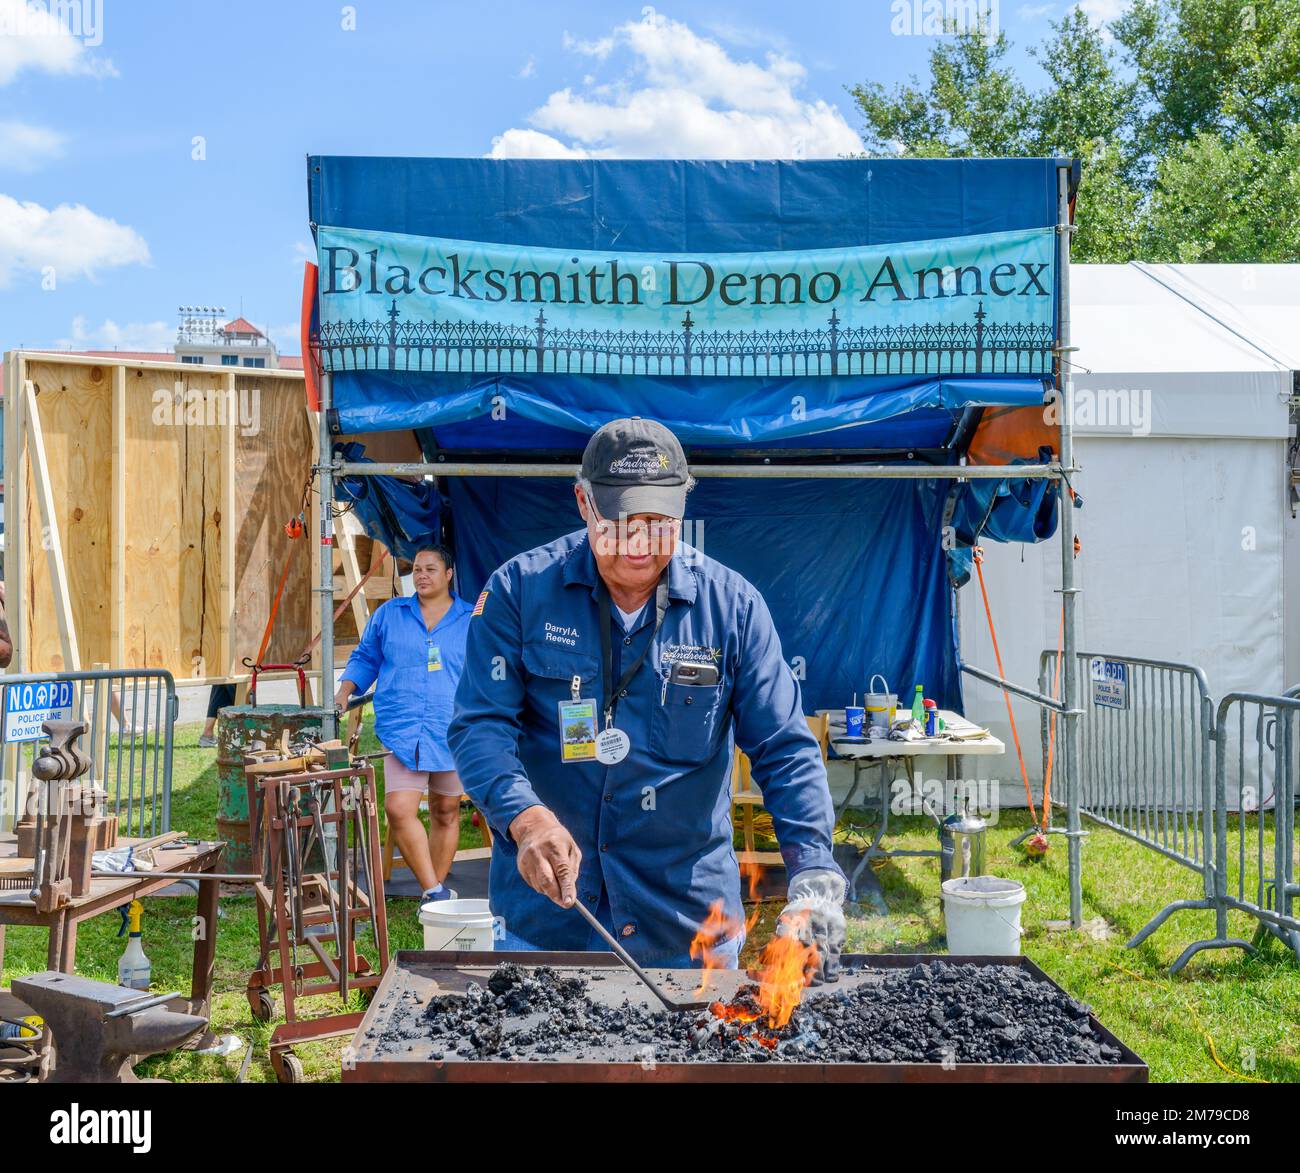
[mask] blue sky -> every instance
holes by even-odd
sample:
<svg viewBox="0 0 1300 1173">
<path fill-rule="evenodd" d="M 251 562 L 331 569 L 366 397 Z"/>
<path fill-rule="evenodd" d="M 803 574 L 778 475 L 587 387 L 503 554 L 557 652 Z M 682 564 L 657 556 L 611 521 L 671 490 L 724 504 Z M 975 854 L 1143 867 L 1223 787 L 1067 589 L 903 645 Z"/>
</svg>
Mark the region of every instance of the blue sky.
<svg viewBox="0 0 1300 1173">
<path fill-rule="evenodd" d="M 892 31 L 918 25 L 930 0 L 746 0 L 657 7 L 606 2 L 452 3 L 406 0 L 224 0 L 223 4 L 164 0 L 85 0 L 84 24 L 70 31 L 43 19 L 49 0 L 0 0 L 0 347 L 168 349 L 180 304 L 221 304 L 267 328 L 285 353 L 295 353 L 302 261 L 308 254 L 304 156 L 309 153 L 443 155 L 602 153 L 630 156 L 833 156 L 853 147 L 858 120 L 843 86 L 866 79 L 890 83 L 924 71 L 934 37 Z M 1037 84 L 1037 69 L 1024 53 L 1070 5 L 997 0 L 997 16 L 1028 82 Z M 1115 16 L 1119 0 L 1085 0 L 1083 7 L 1099 19 Z"/>
</svg>

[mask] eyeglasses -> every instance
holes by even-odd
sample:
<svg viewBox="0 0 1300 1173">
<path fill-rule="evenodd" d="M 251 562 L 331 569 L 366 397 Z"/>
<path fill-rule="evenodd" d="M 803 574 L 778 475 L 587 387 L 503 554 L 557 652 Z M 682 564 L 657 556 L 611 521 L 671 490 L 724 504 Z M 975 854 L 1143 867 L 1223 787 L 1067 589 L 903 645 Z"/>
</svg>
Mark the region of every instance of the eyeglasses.
<svg viewBox="0 0 1300 1173">
<path fill-rule="evenodd" d="M 675 517 L 650 521 L 621 517 L 617 522 L 601 517 L 592 498 L 588 496 L 587 501 L 595 521 L 595 527 L 600 536 L 607 539 L 616 535 L 621 552 L 625 543 L 633 539 L 647 537 L 653 550 L 658 550 L 661 544 L 675 539 L 680 529 L 681 521 Z"/>
<path fill-rule="evenodd" d="M 615 522 L 597 517 L 596 525 L 602 533 L 617 532 L 620 538 L 631 538 L 645 536 L 655 539 L 667 538 L 675 535 L 680 530 L 680 519 L 668 519 L 652 521 L 624 519 Z"/>
</svg>

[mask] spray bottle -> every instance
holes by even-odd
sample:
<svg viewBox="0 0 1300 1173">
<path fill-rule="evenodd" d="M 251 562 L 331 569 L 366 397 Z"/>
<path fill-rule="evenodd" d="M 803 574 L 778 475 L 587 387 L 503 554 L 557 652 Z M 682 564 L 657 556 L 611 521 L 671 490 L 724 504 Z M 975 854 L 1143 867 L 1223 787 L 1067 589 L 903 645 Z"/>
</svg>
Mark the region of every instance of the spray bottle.
<svg viewBox="0 0 1300 1173">
<path fill-rule="evenodd" d="M 118 963 L 118 984 L 127 988 L 147 990 L 151 982 L 151 963 L 143 951 L 141 935 L 141 918 L 144 908 L 139 900 L 132 900 L 129 906 L 121 908 L 122 926 L 118 933 L 119 937 L 129 929 L 128 943 Z"/>
</svg>

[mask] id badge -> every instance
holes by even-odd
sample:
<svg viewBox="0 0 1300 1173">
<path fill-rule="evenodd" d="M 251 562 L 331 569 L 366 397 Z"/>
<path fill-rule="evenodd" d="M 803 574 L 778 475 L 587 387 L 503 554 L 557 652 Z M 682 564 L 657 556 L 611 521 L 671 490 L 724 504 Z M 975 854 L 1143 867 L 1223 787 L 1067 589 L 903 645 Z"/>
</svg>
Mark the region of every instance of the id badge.
<svg viewBox="0 0 1300 1173">
<path fill-rule="evenodd" d="M 597 707 L 595 699 L 579 699 L 559 702 L 558 706 L 561 758 L 563 764 L 597 760 Z"/>
<path fill-rule="evenodd" d="M 442 670 L 443 666 L 441 658 L 440 646 L 431 644 L 427 648 L 427 670 L 430 672 Z"/>
</svg>

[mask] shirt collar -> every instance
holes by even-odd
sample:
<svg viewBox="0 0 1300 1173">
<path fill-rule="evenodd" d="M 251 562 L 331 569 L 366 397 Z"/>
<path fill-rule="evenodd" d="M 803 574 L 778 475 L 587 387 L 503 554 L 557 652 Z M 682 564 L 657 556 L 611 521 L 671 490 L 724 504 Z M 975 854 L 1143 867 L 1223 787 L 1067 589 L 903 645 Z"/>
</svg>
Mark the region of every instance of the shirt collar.
<svg viewBox="0 0 1300 1173">
<path fill-rule="evenodd" d="M 586 534 L 566 555 L 563 576 L 565 586 L 579 584 L 588 587 L 594 595 L 599 572 Z M 697 584 L 695 574 L 682 555 L 682 547 L 680 542 L 668 565 L 668 582 L 670 598 L 693 603 L 697 595 Z"/>
<path fill-rule="evenodd" d="M 452 589 L 451 594 L 451 604 L 442 621 L 457 615 L 464 611 L 469 609 L 469 605 Z M 420 618 L 420 606 L 418 594 L 399 596 L 400 600 L 415 614 Z"/>
</svg>

